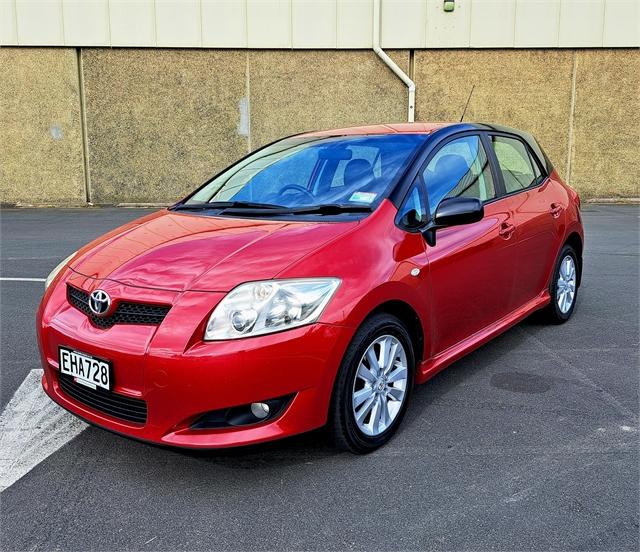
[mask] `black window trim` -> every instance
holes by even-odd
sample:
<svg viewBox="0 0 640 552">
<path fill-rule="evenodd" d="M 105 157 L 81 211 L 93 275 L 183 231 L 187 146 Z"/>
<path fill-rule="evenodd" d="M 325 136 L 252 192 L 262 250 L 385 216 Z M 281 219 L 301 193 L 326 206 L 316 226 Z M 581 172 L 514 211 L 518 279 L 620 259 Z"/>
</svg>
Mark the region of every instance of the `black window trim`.
<svg viewBox="0 0 640 552">
<path fill-rule="evenodd" d="M 528 142 L 522 137 L 516 134 L 503 131 L 491 131 L 482 131 L 489 147 L 490 155 L 494 160 L 496 169 L 499 176 L 501 192 L 501 197 L 509 197 L 538 188 L 545 184 L 551 178 L 544 166 L 540 161 Z M 531 163 L 537 166 L 541 176 L 539 177 L 540 181 L 534 184 L 520 190 L 516 190 L 512 192 L 507 192 L 501 168 L 491 141 L 491 136 L 499 136 L 511 139 L 516 140 L 523 144 L 528 155 Z"/>
<path fill-rule="evenodd" d="M 419 180 L 422 195 L 425 201 L 427 219 L 424 226 L 431 221 L 431 216 L 429 198 L 427 187 L 422 175 L 427 165 L 440 150 L 449 143 L 455 140 L 469 136 L 478 136 L 487 156 L 496 195 L 494 198 L 483 201 L 483 205 L 487 205 L 504 198 L 504 185 L 502 181 L 502 176 L 495 155 L 484 130 L 472 128 L 472 129 L 460 131 L 446 136 L 432 145 L 427 155 L 415 165 L 412 171 L 413 177 L 407 187 L 398 206 L 398 213 L 395 220 L 396 225 L 403 230 L 412 233 L 420 232 L 423 227 L 413 228 L 408 228 L 400 222 L 400 214 L 402 207 L 408 199 L 410 191 L 414 183 Z"/>
<path fill-rule="evenodd" d="M 404 198 L 397 209 L 395 220 L 395 223 L 397 227 L 409 233 L 420 233 L 430 219 L 430 216 L 426 192 L 426 187 L 423 179 L 421 173 L 418 173 L 408 188 Z M 426 220 L 419 226 L 413 228 L 402 223 L 402 211 L 407 201 L 409 201 L 414 184 L 416 184 L 418 188 L 418 192 L 424 205 Z"/>
</svg>

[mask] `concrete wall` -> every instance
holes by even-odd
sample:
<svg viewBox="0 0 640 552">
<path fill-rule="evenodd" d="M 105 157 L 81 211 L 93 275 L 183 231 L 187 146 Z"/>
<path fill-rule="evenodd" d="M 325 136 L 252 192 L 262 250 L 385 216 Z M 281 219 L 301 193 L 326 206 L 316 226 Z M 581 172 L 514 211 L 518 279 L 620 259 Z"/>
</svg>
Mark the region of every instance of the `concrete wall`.
<svg viewBox="0 0 640 552">
<path fill-rule="evenodd" d="M 94 203 L 155 202 L 169 201 L 181 196 L 211 175 L 247 152 L 247 138 L 238 134 L 239 103 L 246 94 L 245 53 L 236 51 L 172 50 L 125 50 L 89 49 L 82 52 L 91 199 Z"/>
<path fill-rule="evenodd" d="M 1 48 L 0 53 L 0 199 L 5 203 L 38 204 L 83 204 L 87 195 L 97 204 L 173 201 L 237 158 L 273 139 L 299 131 L 376 122 L 402 121 L 406 115 L 406 88 L 369 50 L 307 51 L 136 49 L 61 49 Z M 415 50 L 412 72 L 417 84 L 417 120 L 458 120 L 471 89 L 475 85 L 465 119 L 497 122 L 530 130 L 538 137 L 563 176 L 587 197 L 638 197 L 640 125 L 640 58 L 638 50 Z M 409 50 L 389 52 L 404 69 L 409 70 Z"/>
<path fill-rule="evenodd" d="M 48 203 L 81 202 L 85 200 L 85 184 L 81 127 L 79 83 L 76 51 L 72 49 L 0 49 L 0 144 L 0 200 L 8 202 Z"/>
</svg>

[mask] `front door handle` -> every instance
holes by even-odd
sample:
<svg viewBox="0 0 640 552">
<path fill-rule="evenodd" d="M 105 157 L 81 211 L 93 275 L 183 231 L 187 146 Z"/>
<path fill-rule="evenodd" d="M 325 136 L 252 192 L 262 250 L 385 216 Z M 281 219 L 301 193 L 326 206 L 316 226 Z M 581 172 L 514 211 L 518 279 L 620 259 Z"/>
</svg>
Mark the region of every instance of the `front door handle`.
<svg viewBox="0 0 640 552">
<path fill-rule="evenodd" d="M 513 233 L 515 229 L 515 225 L 508 223 L 505 222 L 501 224 L 501 227 L 499 231 L 499 235 L 505 239 L 509 239 Z"/>
<path fill-rule="evenodd" d="M 560 205 L 556 203 L 552 203 L 550 207 L 550 211 L 551 215 L 555 218 L 558 218 L 562 212 L 564 208 Z"/>
</svg>

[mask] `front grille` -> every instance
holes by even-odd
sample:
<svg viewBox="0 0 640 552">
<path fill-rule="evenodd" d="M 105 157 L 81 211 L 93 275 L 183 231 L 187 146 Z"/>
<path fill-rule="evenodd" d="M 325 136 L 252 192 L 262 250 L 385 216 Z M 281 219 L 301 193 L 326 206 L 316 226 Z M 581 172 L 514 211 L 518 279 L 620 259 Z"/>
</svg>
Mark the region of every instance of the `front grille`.
<svg viewBox="0 0 640 552">
<path fill-rule="evenodd" d="M 159 325 L 164 319 L 170 309 L 170 306 L 157 305 L 131 302 L 118 302 L 117 306 L 114 312 L 108 316 L 104 317 L 100 317 L 93 314 L 89 307 L 89 293 L 69 285 L 67 287 L 67 297 L 70 304 L 77 309 L 85 314 L 95 326 L 104 329 L 109 328 L 116 324 L 132 324 Z"/>
<path fill-rule="evenodd" d="M 86 386 L 77 383 L 68 375 L 60 374 L 59 381 L 61 389 L 69 396 L 79 402 L 95 410 L 115 418 L 139 424 L 146 424 L 147 416 L 147 406 L 144 400 L 127 397 L 100 389 L 92 389 Z"/>
</svg>

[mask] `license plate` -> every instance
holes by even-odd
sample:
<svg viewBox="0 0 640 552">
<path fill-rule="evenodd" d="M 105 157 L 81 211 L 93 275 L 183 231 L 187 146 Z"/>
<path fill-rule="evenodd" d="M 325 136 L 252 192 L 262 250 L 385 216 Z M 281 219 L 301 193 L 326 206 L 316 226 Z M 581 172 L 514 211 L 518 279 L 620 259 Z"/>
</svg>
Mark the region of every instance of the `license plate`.
<svg viewBox="0 0 640 552">
<path fill-rule="evenodd" d="M 81 352 L 59 347 L 59 367 L 61 373 L 72 376 L 75 382 L 82 384 L 93 389 L 99 387 L 110 390 L 111 382 L 111 367 L 110 363 L 106 361 Z"/>
</svg>

